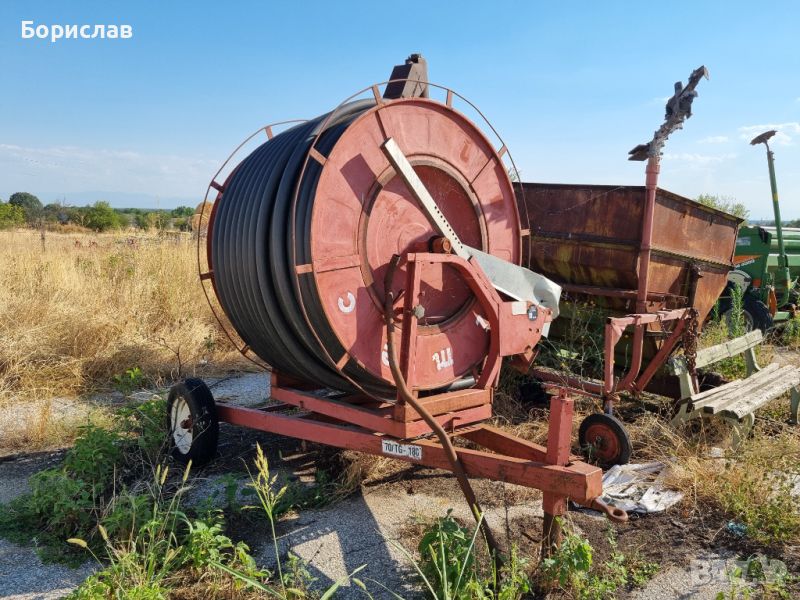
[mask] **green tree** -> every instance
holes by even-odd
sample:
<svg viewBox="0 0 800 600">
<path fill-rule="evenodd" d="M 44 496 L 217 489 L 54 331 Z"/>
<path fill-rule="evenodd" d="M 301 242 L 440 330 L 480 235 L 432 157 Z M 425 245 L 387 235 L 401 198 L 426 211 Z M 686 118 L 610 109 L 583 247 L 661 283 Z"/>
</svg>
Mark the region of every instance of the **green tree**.
<svg viewBox="0 0 800 600">
<path fill-rule="evenodd" d="M 85 226 L 97 231 L 106 231 L 110 229 L 118 229 L 121 225 L 121 221 L 119 216 L 109 204 L 108 202 L 102 201 L 98 201 L 88 209 L 85 222 Z"/>
<path fill-rule="evenodd" d="M 22 226 L 25 222 L 25 215 L 24 211 L 21 207 L 0 201 L 0 229 L 7 229 Z"/>
<path fill-rule="evenodd" d="M 746 220 L 749 215 L 749 211 L 743 203 L 737 202 L 735 198 L 725 196 L 708 194 L 701 194 L 695 199 L 698 203 L 733 215 Z"/>
<path fill-rule="evenodd" d="M 83 227 L 87 227 L 87 220 L 91 207 L 87 207 L 70 207 L 66 209 L 68 221 L 79 225 Z"/>
<path fill-rule="evenodd" d="M 19 207 L 24 211 L 26 221 L 30 224 L 35 223 L 42 215 L 43 206 L 40 200 L 34 195 L 27 192 L 15 192 L 9 199 L 9 204 Z"/>
<path fill-rule="evenodd" d="M 185 206 L 179 206 L 171 211 L 171 216 L 175 218 L 187 217 L 191 217 L 195 212 L 193 208 Z"/>
<path fill-rule="evenodd" d="M 149 212 L 146 214 L 145 219 L 147 225 L 146 229 L 157 229 L 162 230 L 166 228 L 169 222 L 169 218 L 166 212 L 158 210 Z"/>
<path fill-rule="evenodd" d="M 127 212 L 124 212 L 117 210 L 116 213 L 120 221 L 120 227 L 126 228 L 131 227 L 134 222 L 134 215 Z"/>
<path fill-rule="evenodd" d="M 67 207 L 57 202 L 45 205 L 42 211 L 42 216 L 45 221 L 52 222 L 57 222 L 63 224 L 69 222 L 69 212 Z"/>
</svg>

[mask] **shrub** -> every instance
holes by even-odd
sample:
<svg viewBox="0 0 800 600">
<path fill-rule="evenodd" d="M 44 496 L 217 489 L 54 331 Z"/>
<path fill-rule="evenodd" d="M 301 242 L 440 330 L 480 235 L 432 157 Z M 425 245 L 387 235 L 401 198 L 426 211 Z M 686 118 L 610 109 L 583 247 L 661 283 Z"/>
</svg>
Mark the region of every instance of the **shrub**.
<svg viewBox="0 0 800 600">
<path fill-rule="evenodd" d="M 36 222 L 42 215 L 43 206 L 40 200 L 34 195 L 27 192 L 16 192 L 9 197 L 9 204 L 19 208 L 23 211 L 25 221 L 32 223 Z"/>
<path fill-rule="evenodd" d="M 558 584 L 561 588 L 571 590 L 574 596 L 581 600 L 603 600 L 617 596 L 618 590 L 634 586 L 643 586 L 657 571 L 658 565 L 627 556 L 619 551 L 613 529 L 609 529 L 608 540 L 611 547 L 611 554 L 603 564 L 593 570 L 593 550 L 588 540 L 570 532 L 565 535 L 562 544 L 554 554 L 543 561 L 541 574 L 545 582 Z"/>
<path fill-rule="evenodd" d="M 113 229 L 119 229 L 122 223 L 119 214 L 112 209 L 108 202 L 98 201 L 87 210 L 84 225 L 89 228 L 99 232 L 107 231 Z"/>
<path fill-rule="evenodd" d="M 18 227 L 24 225 L 25 221 L 25 214 L 23 209 L 18 206 L 0 201 L 0 229 L 8 229 Z"/>
</svg>

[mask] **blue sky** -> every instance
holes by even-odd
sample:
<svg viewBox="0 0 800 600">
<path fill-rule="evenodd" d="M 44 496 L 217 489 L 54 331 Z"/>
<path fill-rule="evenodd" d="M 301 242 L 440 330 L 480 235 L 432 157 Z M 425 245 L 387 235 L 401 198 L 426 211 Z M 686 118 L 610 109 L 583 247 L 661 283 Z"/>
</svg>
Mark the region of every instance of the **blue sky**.
<svg viewBox="0 0 800 600">
<path fill-rule="evenodd" d="M 526 181 L 637 184 L 644 182 L 643 164 L 626 161 L 628 149 L 649 139 L 663 117 L 663 105 L 674 84 L 702 63 L 709 68 L 712 80 L 701 82 L 694 117 L 669 142 L 662 165 L 661 186 L 693 198 L 703 192 L 732 196 L 749 206 L 753 219 L 772 216 L 764 151 L 748 146 L 749 138 L 776 124 L 782 131 L 774 146 L 784 216 L 800 218 L 800 2 L 435 2 L 270 2 L 140 1 L 66 2 L 4 0 L 0 5 L 0 198 L 25 189 L 49 201 L 62 196 L 75 205 L 104 196 L 117 205 L 198 203 L 218 165 L 245 136 L 267 122 L 319 115 L 359 89 L 387 78 L 392 66 L 414 51 L 427 57 L 432 81 L 451 87 L 474 102 L 502 134 Z M 132 40 L 21 40 L 21 20 L 44 24 L 131 24 L 135 31 Z"/>
</svg>

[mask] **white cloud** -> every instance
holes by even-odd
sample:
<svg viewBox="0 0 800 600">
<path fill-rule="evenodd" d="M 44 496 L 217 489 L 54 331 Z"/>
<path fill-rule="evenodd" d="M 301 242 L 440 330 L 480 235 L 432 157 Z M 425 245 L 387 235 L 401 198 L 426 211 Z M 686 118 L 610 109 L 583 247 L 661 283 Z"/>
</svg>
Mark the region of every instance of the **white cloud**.
<svg viewBox="0 0 800 600">
<path fill-rule="evenodd" d="M 699 140 L 698 139 L 698 143 L 705 144 L 716 144 L 728 142 L 729 140 L 728 136 L 720 135 L 715 136 L 708 136 Z"/>
<path fill-rule="evenodd" d="M 721 163 L 728 160 L 736 158 L 737 154 L 733 153 L 729 153 L 718 155 L 706 155 L 695 153 L 665 153 L 663 157 L 664 160 L 685 162 L 698 166 L 706 166 Z"/>
<path fill-rule="evenodd" d="M 160 154 L 145 154 L 129 150 L 97 149 L 74 146 L 28 147 L 11 144 L 0 144 L 0 179 L 8 188 L 74 191 L 97 190 L 144 193 L 167 196 L 183 196 L 188 197 L 202 195 L 219 165 L 218 161 L 194 157 Z"/>
<path fill-rule="evenodd" d="M 780 145 L 793 145 L 793 137 L 800 134 L 800 122 L 787 122 L 778 124 L 769 124 L 746 126 L 739 127 L 740 138 L 749 141 L 756 136 L 768 130 L 777 130 L 777 134 L 772 138 L 771 142 Z"/>
</svg>

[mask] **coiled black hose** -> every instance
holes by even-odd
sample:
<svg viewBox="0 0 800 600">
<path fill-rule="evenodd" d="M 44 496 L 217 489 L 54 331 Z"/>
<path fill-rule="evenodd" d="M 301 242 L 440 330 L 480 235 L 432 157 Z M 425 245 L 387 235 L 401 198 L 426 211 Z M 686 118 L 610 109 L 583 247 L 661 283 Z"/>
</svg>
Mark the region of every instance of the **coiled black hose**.
<svg viewBox="0 0 800 600">
<path fill-rule="evenodd" d="M 339 357 L 345 352 L 327 322 L 312 277 L 297 277 L 294 266 L 310 262 L 310 217 L 321 167 L 313 160 L 309 161 L 298 188 L 297 183 L 308 150 L 319 134 L 315 149 L 327 157 L 347 127 L 359 116 L 374 105 L 374 100 L 363 100 L 340 107 L 330 119 L 323 115 L 281 133 L 254 150 L 239 166 L 228 181 L 218 205 L 209 239 L 216 291 L 223 309 L 242 339 L 260 358 L 281 372 L 328 387 L 348 391 L 359 389 L 380 396 L 392 396 L 391 387 L 352 361 L 344 366 L 341 373 L 329 357 Z M 298 189 L 296 205 L 292 206 L 295 189 Z M 294 233 L 290 231 L 294 219 Z"/>
</svg>

